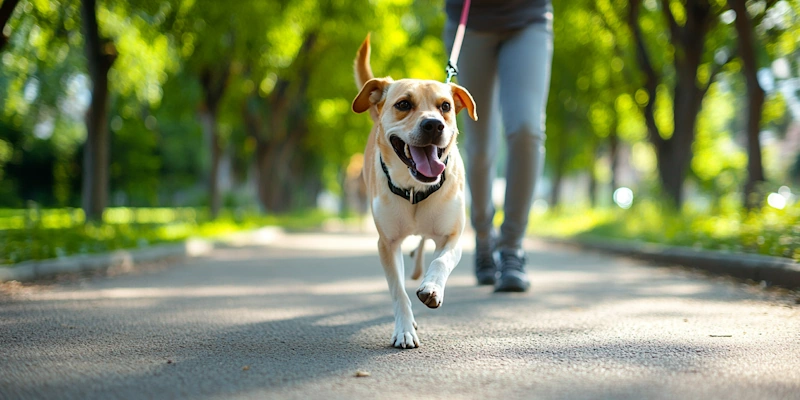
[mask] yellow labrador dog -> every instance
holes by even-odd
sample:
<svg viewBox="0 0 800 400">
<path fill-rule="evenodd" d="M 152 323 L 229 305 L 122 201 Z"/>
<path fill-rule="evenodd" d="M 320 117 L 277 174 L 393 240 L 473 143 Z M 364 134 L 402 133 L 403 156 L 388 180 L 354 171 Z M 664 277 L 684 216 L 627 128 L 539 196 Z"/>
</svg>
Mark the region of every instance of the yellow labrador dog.
<svg viewBox="0 0 800 400">
<path fill-rule="evenodd" d="M 370 44 L 368 35 L 359 50 L 355 62 L 355 75 L 360 91 L 353 102 L 352 109 L 357 113 L 369 112 L 375 123 L 366 145 L 363 172 L 375 224 L 380 235 L 378 249 L 394 305 L 395 325 L 391 340 L 393 346 L 400 348 L 414 348 L 420 346 L 410 300 L 405 290 L 403 257 L 401 251 L 401 242 L 410 235 L 421 235 L 422 239 L 415 253 L 415 268 L 411 279 L 416 279 L 422 274 L 423 246 L 426 239 L 434 240 L 436 246 L 435 255 L 416 293 L 419 299 L 429 308 L 437 308 L 442 304 L 446 281 L 461 257 L 460 237 L 465 225 L 465 170 L 456 143 L 457 135 L 456 114 L 464 108 L 472 119 L 477 120 L 474 101 L 468 91 L 458 85 L 429 80 L 374 78 L 369 62 Z"/>
</svg>

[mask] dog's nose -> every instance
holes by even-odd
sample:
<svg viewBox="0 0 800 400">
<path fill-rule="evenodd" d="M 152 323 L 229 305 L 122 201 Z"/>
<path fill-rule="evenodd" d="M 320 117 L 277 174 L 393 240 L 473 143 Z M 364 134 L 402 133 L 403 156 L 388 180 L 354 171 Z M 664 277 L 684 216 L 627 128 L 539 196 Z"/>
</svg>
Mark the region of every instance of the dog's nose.
<svg viewBox="0 0 800 400">
<path fill-rule="evenodd" d="M 437 119 L 426 119 L 421 122 L 420 126 L 422 131 L 425 135 L 430 137 L 432 141 L 436 140 L 442 135 L 444 128 L 444 123 Z"/>
</svg>

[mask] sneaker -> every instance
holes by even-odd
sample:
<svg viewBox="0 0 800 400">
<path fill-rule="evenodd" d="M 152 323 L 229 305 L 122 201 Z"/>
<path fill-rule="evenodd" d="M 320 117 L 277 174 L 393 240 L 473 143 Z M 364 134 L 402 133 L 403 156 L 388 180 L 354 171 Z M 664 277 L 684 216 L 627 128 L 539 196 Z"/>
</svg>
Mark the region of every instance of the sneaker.
<svg viewBox="0 0 800 400">
<path fill-rule="evenodd" d="M 520 249 L 516 250 L 505 250 L 500 252 L 499 278 L 497 280 L 495 286 L 495 292 L 524 292 L 528 290 L 530 286 L 530 282 L 526 275 L 524 268 L 525 260 L 525 255 L 523 250 Z"/>
<path fill-rule="evenodd" d="M 495 285 L 496 279 L 497 267 L 493 251 L 487 249 L 486 251 L 476 250 L 475 263 L 475 273 L 478 285 Z"/>
</svg>

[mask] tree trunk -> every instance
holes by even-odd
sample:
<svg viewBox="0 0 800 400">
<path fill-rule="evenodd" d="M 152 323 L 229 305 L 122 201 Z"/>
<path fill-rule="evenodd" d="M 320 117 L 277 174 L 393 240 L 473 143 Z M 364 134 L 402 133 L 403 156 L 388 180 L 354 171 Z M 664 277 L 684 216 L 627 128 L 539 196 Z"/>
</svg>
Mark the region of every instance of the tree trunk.
<svg viewBox="0 0 800 400">
<path fill-rule="evenodd" d="M 276 187 L 283 189 L 274 192 L 275 196 L 272 203 L 273 209 L 279 212 L 288 212 L 293 208 L 294 204 L 293 200 L 295 192 L 299 192 L 296 182 L 302 179 L 302 166 L 294 165 L 293 160 L 298 154 L 298 148 L 301 140 L 307 133 L 307 129 L 299 128 L 293 130 L 288 136 L 287 140 L 283 143 L 273 165 L 273 173 L 276 180 Z"/>
<path fill-rule="evenodd" d="M 251 97 L 247 96 L 242 103 L 242 118 L 246 132 L 250 137 L 254 139 L 256 145 L 254 155 L 255 173 L 256 195 L 262 211 L 269 211 L 270 182 L 268 177 L 271 172 L 270 160 L 271 148 L 271 142 L 267 139 L 268 135 L 264 128 L 262 104 L 260 99 L 255 96 Z"/>
<path fill-rule="evenodd" d="M 728 0 L 729 7 L 736 12 L 735 26 L 738 36 L 738 52 L 743 64 L 743 73 L 746 80 L 748 104 L 746 113 L 747 117 L 746 127 L 748 159 L 748 177 L 744 187 L 744 203 L 748 210 L 760 206 L 761 200 L 758 192 L 759 184 L 765 181 L 759 136 L 765 93 L 757 79 L 756 42 L 753 33 L 752 22 L 747 12 L 744 0 Z"/>
<path fill-rule="evenodd" d="M 678 24 L 670 9 L 668 0 L 662 0 L 661 9 L 667 20 L 671 42 L 675 48 L 673 64 L 676 76 L 676 81 L 673 93 L 673 106 L 674 130 L 670 138 L 663 138 L 655 122 L 656 89 L 659 79 L 651 62 L 638 21 L 641 0 L 636 0 L 631 2 L 627 21 L 636 42 L 637 60 L 646 77 L 645 88 L 649 96 L 648 103 L 642 110 L 645 118 L 649 138 L 656 148 L 658 170 L 663 189 L 675 207 L 680 208 L 684 202 L 683 183 L 689 169 L 692 157 L 692 144 L 695 136 L 696 124 L 704 96 L 719 70 L 713 70 L 705 87 L 697 87 L 697 75 L 704 49 L 705 39 L 716 17 L 711 11 L 711 7 L 707 0 L 689 0 L 685 6 L 685 21 L 683 25 Z"/>
<path fill-rule="evenodd" d="M 599 150 L 599 146 L 595 144 L 592 150 L 591 166 L 589 168 L 588 196 L 589 197 L 590 205 L 594 209 L 597 205 L 597 182 L 595 160 L 597 159 L 598 154 Z"/>
<path fill-rule="evenodd" d="M 255 151 L 257 171 L 256 172 L 257 178 L 257 194 L 259 202 L 264 210 L 270 210 L 269 204 L 270 202 L 270 181 L 268 175 L 270 171 L 269 160 L 268 154 L 270 150 L 268 144 L 264 141 L 256 141 L 256 151 Z"/>
<path fill-rule="evenodd" d="M 9 39 L 4 33 L 4 29 L 11 17 L 15 8 L 19 2 L 19 0 L 4 0 L 0 6 L 0 52 L 4 47 L 8 43 Z"/>
<path fill-rule="evenodd" d="M 678 209 L 684 202 L 683 183 L 690 167 L 692 155 L 692 144 L 694 140 L 697 119 L 701 106 L 702 97 L 695 85 L 696 73 L 698 65 L 676 66 L 679 70 L 678 79 L 674 93 L 674 131 L 671 138 L 659 142 L 661 146 L 657 149 L 659 174 L 666 194 Z"/>
<path fill-rule="evenodd" d="M 104 209 L 108 202 L 109 158 L 109 136 L 107 123 L 108 103 L 108 73 L 116 57 L 116 51 L 111 40 L 100 39 L 96 17 L 96 0 L 82 0 L 81 7 L 82 23 L 88 68 L 92 83 L 92 98 L 86 115 L 87 139 L 85 145 L 83 168 L 82 205 L 87 221 L 101 221 Z"/>
<path fill-rule="evenodd" d="M 560 200 L 560 195 L 563 175 L 563 171 L 559 169 L 554 170 L 552 186 L 550 196 L 550 203 L 549 208 L 554 209 L 559 206 Z"/>
<path fill-rule="evenodd" d="M 642 0 L 634 0 L 630 2 L 627 22 L 634 38 L 636 45 L 636 58 L 640 68 L 645 76 L 644 88 L 648 96 L 648 102 L 644 106 L 642 110 L 648 134 L 648 138 L 658 147 L 657 141 L 662 140 L 655 118 L 655 101 L 657 94 L 657 89 L 660 79 L 650 59 L 645 43 L 644 35 L 639 25 L 639 11 L 641 6 Z"/>
<path fill-rule="evenodd" d="M 288 118 L 286 114 L 284 104 L 271 103 L 271 107 L 264 109 L 260 99 L 253 99 L 250 104 L 246 99 L 243 109 L 243 117 L 248 134 L 256 140 L 255 160 L 256 168 L 257 197 L 264 211 L 275 212 L 284 212 L 285 181 L 282 177 L 284 170 L 283 164 L 293 151 L 287 145 L 291 138 L 286 134 L 286 122 Z M 265 124 L 261 117 L 262 113 L 270 117 L 269 124 Z M 285 96 L 278 97 L 285 100 Z"/>
<path fill-rule="evenodd" d="M 561 189 L 564 173 L 567 156 L 565 153 L 564 147 L 562 147 L 562 152 L 557 155 L 555 161 L 553 175 L 552 187 L 550 195 L 550 208 L 554 209 L 559 206 L 560 200 Z M 558 135 L 562 137 L 565 135 Z"/>
<path fill-rule="evenodd" d="M 310 54 L 317 41 L 317 33 L 311 32 L 305 37 L 298 56 L 290 68 L 295 72 L 293 79 L 279 78 L 266 104 L 257 98 L 246 100 L 243 106 L 243 114 L 247 131 L 256 141 L 257 190 L 259 200 L 264 210 L 281 213 L 293 209 L 293 195 L 302 191 L 301 186 L 296 183 L 303 179 L 303 172 L 304 163 L 297 164 L 298 151 L 304 138 L 308 132 L 306 121 L 308 117 L 307 91 L 312 69 Z M 266 116 L 269 121 L 263 122 L 262 115 Z"/>
<path fill-rule="evenodd" d="M 219 106 L 226 90 L 230 71 L 230 64 L 226 62 L 216 68 L 208 67 L 200 74 L 200 81 L 204 97 L 204 102 L 199 113 L 205 137 L 208 142 L 211 154 L 211 161 L 209 177 L 208 190 L 210 213 L 210 218 L 214 219 L 218 217 L 221 206 L 221 195 L 219 189 L 219 168 L 222 152 L 218 129 L 218 116 Z"/>
<path fill-rule="evenodd" d="M 292 158 L 296 155 L 300 137 L 301 138 L 305 135 L 301 132 L 287 135 L 284 141 L 262 140 L 257 142 L 256 153 L 256 162 L 258 166 L 258 189 L 259 199 L 264 209 L 277 213 L 289 212 L 292 207 L 293 192 L 297 189 L 296 182 L 300 180 L 299 174 L 291 168 Z M 281 119 L 287 119 L 284 115 Z"/>
<path fill-rule="evenodd" d="M 609 136 L 609 146 L 610 168 L 610 179 L 611 193 L 613 193 L 617 186 L 618 161 L 619 153 L 619 139 L 616 130 L 616 123 L 612 127 L 612 131 Z"/>
<path fill-rule="evenodd" d="M 221 149 L 217 126 L 217 117 L 215 113 L 205 109 L 200 112 L 200 120 L 204 135 L 208 143 L 211 156 L 211 162 L 209 174 L 208 190 L 209 202 L 210 218 L 213 219 L 217 218 L 221 207 L 221 196 L 219 192 L 219 168 L 221 157 Z"/>
</svg>

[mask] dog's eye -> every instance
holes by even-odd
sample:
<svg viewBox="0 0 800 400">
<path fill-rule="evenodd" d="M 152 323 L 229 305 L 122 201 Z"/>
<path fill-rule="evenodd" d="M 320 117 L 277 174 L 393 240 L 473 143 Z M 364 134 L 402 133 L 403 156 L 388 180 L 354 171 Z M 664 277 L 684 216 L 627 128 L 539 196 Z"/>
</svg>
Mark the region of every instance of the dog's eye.
<svg viewBox="0 0 800 400">
<path fill-rule="evenodd" d="M 410 102 L 406 100 L 402 100 L 395 104 L 394 107 L 400 111 L 407 111 L 411 110 L 412 106 Z"/>
<path fill-rule="evenodd" d="M 441 108 L 442 112 L 446 113 L 450 111 L 451 110 L 451 106 L 449 102 L 444 102 L 443 104 L 442 102 Z"/>
</svg>

